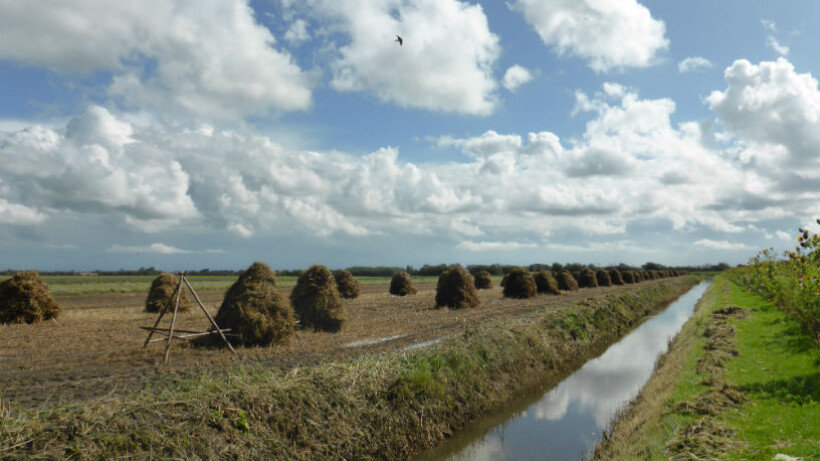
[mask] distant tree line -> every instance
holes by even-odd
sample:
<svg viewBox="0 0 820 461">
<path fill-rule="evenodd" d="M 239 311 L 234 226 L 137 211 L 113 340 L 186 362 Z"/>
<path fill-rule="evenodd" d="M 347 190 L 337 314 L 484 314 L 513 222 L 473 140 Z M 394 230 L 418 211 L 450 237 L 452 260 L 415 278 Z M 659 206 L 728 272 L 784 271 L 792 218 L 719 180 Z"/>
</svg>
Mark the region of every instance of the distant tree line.
<svg viewBox="0 0 820 461">
<path fill-rule="evenodd" d="M 545 270 L 557 273 L 563 270 L 574 272 L 587 268 L 594 270 L 615 268 L 622 272 L 626 270 L 677 270 L 690 271 L 722 271 L 732 267 L 724 262 L 716 264 L 706 264 L 694 266 L 668 266 L 653 262 L 648 262 L 640 266 L 633 266 L 621 263 L 616 265 L 598 266 L 591 264 L 572 263 L 562 264 L 557 262 L 552 264 L 538 263 L 525 266 L 532 272 L 537 272 Z M 404 267 L 394 266 L 356 266 L 345 268 L 355 276 L 389 277 L 398 271 L 403 270 L 414 276 L 438 276 L 453 264 L 442 264 L 433 265 L 426 264 L 418 268 L 409 265 Z M 155 276 L 164 271 L 152 267 L 141 267 L 136 270 L 121 269 L 114 271 L 108 271 L 98 270 L 89 272 L 73 271 L 39 271 L 43 275 L 111 275 L 126 276 L 130 275 Z M 487 271 L 492 275 L 501 276 L 510 272 L 517 265 L 497 264 L 491 264 L 467 265 L 466 268 L 473 274 L 483 270 Z M 219 269 L 215 270 L 204 268 L 204 269 L 185 271 L 190 275 L 237 276 L 241 270 L 227 270 Z M 299 276 L 305 269 L 285 269 L 276 271 L 280 276 Z M 7 269 L 2 275 L 13 275 L 17 270 Z"/>
</svg>

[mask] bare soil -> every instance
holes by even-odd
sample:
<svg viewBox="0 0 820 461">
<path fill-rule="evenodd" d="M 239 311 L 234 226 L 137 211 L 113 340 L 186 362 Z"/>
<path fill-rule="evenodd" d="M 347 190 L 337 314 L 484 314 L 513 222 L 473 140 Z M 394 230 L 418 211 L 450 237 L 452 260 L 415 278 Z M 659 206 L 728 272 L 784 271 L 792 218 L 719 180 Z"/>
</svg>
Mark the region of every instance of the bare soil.
<svg viewBox="0 0 820 461">
<path fill-rule="evenodd" d="M 633 286 L 586 289 L 558 296 L 542 295 L 526 300 L 503 298 L 500 287 L 479 291 L 481 306 L 466 310 L 435 309 L 435 283 L 417 284 L 418 295 L 399 298 L 388 294 L 388 285 L 363 285 L 361 297 L 345 301 L 348 321 L 341 333 L 327 333 L 299 330 L 289 345 L 264 348 L 238 348 L 235 356 L 225 349 L 202 349 L 180 342 L 173 343 L 169 364 L 162 365 L 165 342 L 156 342 L 142 348 L 148 333 L 138 327 L 153 325 L 157 315 L 144 312 L 146 293 L 70 294 L 55 296 L 64 309 L 57 320 L 33 325 L 0 325 L 0 403 L 12 408 L 39 409 L 62 403 L 78 403 L 113 398 L 124 393 L 139 392 L 155 375 L 180 373 L 206 367 L 218 367 L 233 360 L 252 360 L 285 370 L 326 361 L 337 361 L 361 355 L 402 349 L 459 333 L 467 327 L 491 318 L 525 315 L 538 308 L 561 306 L 606 293 L 628 290 Z M 209 322 L 197 307 L 177 318 L 177 328 L 204 331 Z M 225 293 L 221 290 L 204 290 L 198 294 L 214 315 Z M 170 321 L 166 315 L 161 325 L 167 327 Z"/>
</svg>

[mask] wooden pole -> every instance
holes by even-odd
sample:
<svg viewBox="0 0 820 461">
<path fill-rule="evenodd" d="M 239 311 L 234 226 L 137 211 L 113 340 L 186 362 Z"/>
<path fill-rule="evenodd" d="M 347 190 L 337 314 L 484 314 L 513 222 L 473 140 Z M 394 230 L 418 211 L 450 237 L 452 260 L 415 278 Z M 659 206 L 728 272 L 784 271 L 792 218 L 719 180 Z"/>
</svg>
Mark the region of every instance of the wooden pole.
<svg viewBox="0 0 820 461">
<path fill-rule="evenodd" d="M 174 329 L 182 292 L 182 285 L 185 274 L 184 270 L 180 275 L 180 279 L 177 290 L 177 295 L 173 314 L 166 347 L 164 359 L 164 363 L 168 363 L 170 349 L 173 337 Z"/>
<path fill-rule="evenodd" d="M 165 314 L 168 310 L 167 307 L 162 309 L 157 319 L 144 344 L 144 349 L 148 345 L 154 332 L 153 330 L 156 329 L 161 320 Z M 179 283 L 176 288 L 172 295 L 177 294 L 178 291 L 181 290 L 181 283 Z"/>
<path fill-rule="evenodd" d="M 236 354 L 236 352 L 230 343 L 225 336 L 222 331 L 213 318 L 207 310 L 195 291 L 186 278 L 184 278 L 184 272 L 180 283 L 184 281 L 189 290 L 197 302 L 199 306 L 208 318 L 210 322 L 219 334 L 225 343 L 234 354 Z"/>
</svg>

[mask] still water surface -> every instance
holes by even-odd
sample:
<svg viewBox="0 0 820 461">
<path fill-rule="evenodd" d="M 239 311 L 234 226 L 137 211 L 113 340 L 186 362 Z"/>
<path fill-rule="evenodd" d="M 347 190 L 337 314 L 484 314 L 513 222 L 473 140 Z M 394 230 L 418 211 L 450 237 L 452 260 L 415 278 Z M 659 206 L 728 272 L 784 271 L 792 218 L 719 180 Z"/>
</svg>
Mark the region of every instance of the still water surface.
<svg viewBox="0 0 820 461">
<path fill-rule="evenodd" d="M 669 339 L 675 336 L 694 311 L 695 304 L 711 282 L 703 282 L 693 288 L 659 314 L 649 319 L 628 335 L 608 348 L 603 354 L 590 361 L 559 384 L 531 400 L 528 406 L 514 405 L 507 414 L 497 414 L 474 424 L 430 452 L 422 454 L 418 459 L 459 461 L 470 460 L 578 460 L 592 450 L 618 409 L 634 398 L 650 376 L 657 356 L 666 351 Z"/>
</svg>

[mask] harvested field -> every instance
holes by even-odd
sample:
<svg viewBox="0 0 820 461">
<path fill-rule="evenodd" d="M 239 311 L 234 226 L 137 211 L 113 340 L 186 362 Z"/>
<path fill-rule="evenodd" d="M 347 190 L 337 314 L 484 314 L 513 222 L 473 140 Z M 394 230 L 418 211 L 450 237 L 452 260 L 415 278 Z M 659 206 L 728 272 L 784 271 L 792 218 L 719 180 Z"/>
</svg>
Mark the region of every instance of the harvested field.
<svg viewBox="0 0 820 461">
<path fill-rule="evenodd" d="M 348 322 L 342 331 L 336 334 L 299 330 L 289 345 L 266 348 L 240 348 L 236 357 L 226 350 L 200 349 L 175 343 L 169 364 L 162 366 L 163 346 L 157 343 L 141 348 L 147 334 L 139 326 L 150 326 L 157 317 L 143 311 L 147 292 L 123 293 L 58 294 L 54 297 L 64 308 L 59 320 L 35 325 L 0 325 L 0 399 L 8 406 L 32 409 L 48 407 L 57 403 L 83 402 L 111 398 L 123 392 L 140 391 L 156 374 L 171 374 L 198 368 L 218 366 L 234 360 L 252 360 L 285 370 L 298 366 L 349 358 L 357 355 L 399 349 L 455 334 L 486 319 L 526 314 L 541 306 L 560 306 L 601 294 L 629 290 L 636 287 L 607 287 L 588 289 L 556 296 L 541 295 L 530 299 L 504 299 L 500 287 L 478 291 L 481 307 L 468 310 L 435 309 L 435 282 L 425 281 L 415 284 L 419 291 L 416 296 L 398 297 L 387 294 L 389 282 L 364 283 L 360 298 L 345 301 Z M 195 308 L 177 318 L 177 328 L 205 330 L 209 321 Z M 203 301 L 213 315 L 221 302 L 225 289 L 202 289 L 193 281 Z M 289 295 L 290 287 L 282 287 L 283 294 Z M 362 346 L 345 347 L 357 342 Z"/>
</svg>

